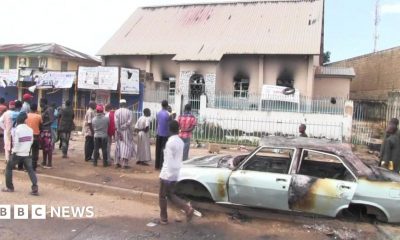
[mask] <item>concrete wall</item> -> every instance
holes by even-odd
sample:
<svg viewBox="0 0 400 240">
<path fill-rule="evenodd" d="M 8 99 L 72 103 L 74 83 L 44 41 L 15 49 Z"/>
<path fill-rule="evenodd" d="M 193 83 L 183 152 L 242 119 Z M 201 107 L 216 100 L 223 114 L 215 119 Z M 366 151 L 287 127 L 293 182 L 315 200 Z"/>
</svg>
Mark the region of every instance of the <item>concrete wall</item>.
<svg viewBox="0 0 400 240">
<path fill-rule="evenodd" d="M 314 97 L 340 97 L 347 98 L 349 97 L 350 87 L 351 80 L 348 78 L 325 78 L 319 77 L 314 79 Z"/>
<path fill-rule="evenodd" d="M 107 66 L 118 66 L 130 68 L 137 68 L 142 70 L 146 70 L 147 56 L 107 56 L 104 61 L 104 65 Z"/>
<path fill-rule="evenodd" d="M 328 64 L 327 66 L 346 67 L 353 67 L 356 73 L 356 76 L 351 83 L 350 90 L 350 98 L 357 100 L 386 100 L 388 96 L 388 91 L 400 90 L 400 47 L 390 49 L 371 54 L 365 55 L 341 61 Z"/>
</svg>

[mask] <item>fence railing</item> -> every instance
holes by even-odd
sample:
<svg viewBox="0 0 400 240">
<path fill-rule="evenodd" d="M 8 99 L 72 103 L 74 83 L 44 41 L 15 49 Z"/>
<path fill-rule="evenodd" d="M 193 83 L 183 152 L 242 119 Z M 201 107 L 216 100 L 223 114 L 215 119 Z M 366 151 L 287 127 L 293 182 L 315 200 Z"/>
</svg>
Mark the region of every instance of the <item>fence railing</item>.
<svg viewBox="0 0 400 240">
<path fill-rule="evenodd" d="M 193 132 L 193 141 L 204 142 L 210 142 L 223 144 L 244 145 L 249 145 L 256 146 L 263 137 L 271 135 L 284 136 L 298 136 L 298 127 L 302 122 L 294 120 L 283 120 L 259 119 L 249 116 L 244 116 L 240 118 L 227 118 L 217 116 L 213 117 L 208 117 L 208 119 L 198 119 L 198 123 Z M 343 129 L 342 123 L 330 123 L 328 122 L 324 124 L 312 123 L 307 123 L 307 133 L 309 137 L 316 138 L 326 138 L 341 141 L 341 137 Z M 150 129 L 150 133 L 151 137 L 156 137 L 157 126 L 156 125 L 155 114 L 152 113 Z M 137 112 L 133 112 L 134 123 L 143 114 L 138 112 Z"/>
<path fill-rule="evenodd" d="M 237 110 L 253 110 L 268 111 L 291 112 L 310 113 L 333 114 L 343 114 L 345 102 L 349 99 L 346 98 L 313 98 L 305 96 L 293 97 L 295 96 L 289 96 L 282 95 L 280 98 L 275 95 L 266 95 L 248 94 L 247 97 L 235 97 L 231 94 L 226 94 L 220 93 L 215 96 L 214 105 L 209 107 L 216 107 L 214 108 Z"/>
<path fill-rule="evenodd" d="M 155 102 L 159 103 L 164 100 L 167 100 L 170 104 L 174 104 L 175 100 L 175 95 L 171 95 L 169 91 L 164 90 L 161 90 L 157 91 L 145 91 L 144 96 L 144 101 L 147 102 Z"/>
</svg>

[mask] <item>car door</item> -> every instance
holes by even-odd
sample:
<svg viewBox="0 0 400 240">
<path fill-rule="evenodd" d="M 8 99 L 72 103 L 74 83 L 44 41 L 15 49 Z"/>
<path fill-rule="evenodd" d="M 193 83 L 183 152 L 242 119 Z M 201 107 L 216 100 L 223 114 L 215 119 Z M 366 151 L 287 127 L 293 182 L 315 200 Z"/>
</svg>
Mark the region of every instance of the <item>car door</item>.
<svg viewBox="0 0 400 240">
<path fill-rule="evenodd" d="M 236 170 L 231 173 L 228 184 L 229 201 L 232 203 L 251 206 L 283 210 L 289 210 L 288 203 L 288 189 L 291 181 L 291 177 L 288 173 L 291 166 L 293 156 L 295 156 L 295 149 L 287 148 L 276 148 L 262 147 L 257 151 Z"/>
<path fill-rule="evenodd" d="M 303 149 L 301 156 L 301 162 L 291 180 L 289 192 L 289 206 L 291 210 L 313 213 L 335 217 L 340 210 L 347 208 L 351 201 L 355 192 L 357 185 L 355 176 L 338 156 L 331 154 L 307 149 Z"/>
</svg>

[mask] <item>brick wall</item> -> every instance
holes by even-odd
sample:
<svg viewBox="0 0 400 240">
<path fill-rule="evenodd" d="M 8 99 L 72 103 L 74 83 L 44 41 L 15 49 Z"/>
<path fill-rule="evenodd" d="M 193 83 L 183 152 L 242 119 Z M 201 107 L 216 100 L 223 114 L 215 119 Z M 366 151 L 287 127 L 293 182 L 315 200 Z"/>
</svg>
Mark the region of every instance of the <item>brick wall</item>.
<svg viewBox="0 0 400 240">
<path fill-rule="evenodd" d="M 356 100 L 386 100 L 388 97 L 388 91 L 400 90 L 400 47 L 397 47 L 371 54 L 361 56 L 329 64 L 326 66 L 347 67 L 353 67 L 357 76 L 352 80 L 350 88 L 350 98 Z"/>
</svg>

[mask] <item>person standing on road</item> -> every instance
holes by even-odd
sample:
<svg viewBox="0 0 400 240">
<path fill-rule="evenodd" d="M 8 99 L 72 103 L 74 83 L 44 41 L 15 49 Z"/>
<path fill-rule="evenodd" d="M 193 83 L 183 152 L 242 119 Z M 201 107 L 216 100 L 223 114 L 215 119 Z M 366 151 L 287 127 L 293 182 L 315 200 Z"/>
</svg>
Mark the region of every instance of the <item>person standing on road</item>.
<svg viewBox="0 0 400 240">
<path fill-rule="evenodd" d="M 137 164 L 148 166 L 151 161 L 150 140 L 150 136 L 149 132 L 150 126 L 150 117 L 151 113 L 150 109 L 146 108 L 142 111 L 144 115 L 139 118 L 135 126 L 135 131 L 139 132 L 138 133 L 137 160 Z"/>
<path fill-rule="evenodd" d="M 5 103 L 5 99 L 2 97 L 0 97 L 0 119 L 1 117 L 8 109 L 8 108 Z M 0 153 L 4 150 L 4 141 L 2 140 L 1 139 L 4 139 L 4 131 L 2 127 L 1 126 L 0 124 Z"/>
<path fill-rule="evenodd" d="M 31 147 L 32 161 L 32 166 L 34 170 L 35 172 L 37 168 L 37 164 L 39 156 L 39 143 L 40 131 L 42 123 L 42 119 L 41 115 L 37 113 L 37 104 L 33 103 L 32 103 L 30 107 L 31 109 L 30 113 L 27 114 L 27 118 L 26 123 L 33 131 L 33 142 Z"/>
<path fill-rule="evenodd" d="M 33 96 L 31 94 L 27 93 L 23 95 L 23 106 L 22 104 L 21 112 L 24 112 L 28 114 L 31 110 L 31 102 L 33 98 Z"/>
<path fill-rule="evenodd" d="M 191 106 L 190 104 L 186 104 L 184 108 L 184 114 L 179 116 L 178 121 L 180 129 L 180 131 L 179 135 L 183 141 L 184 143 L 183 161 L 187 160 L 189 156 L 190 142 L 192 137 L 192 133 L 197 123 L 196 120 L 195 116 L 191 113 Z"/>
<path fill-rule="evenodd" d="M 2 96 L 0 99 L 0 118 L 3 114 L 4 113 L 8 110 L 7 104 L 6 106 L 5 101 L 5 100 Z"/>
<path fill-rule="evenodd" d="M 164 154 L 165 157 L 159 177 L 160 177 L 159 204 L 160 208 L 160 223 L 164 225 L 168 223 L 167 200 L 169 200 L 180 208 L 184 210 L 188 221 L 192 219 L 194 211 L 190 204 L 186 202 L 175 194 L 175 184 L 178 179 L 181 167 L 182 167 L 182 159 L 183 155 L 184 143 L 178 135 L 179 131 L 179 123 L 175 120 L 171 120 L 168 125 L 169 125 L 169 131 L 171 135 L 168 140 L 165 147 Z"/>
<path fill-rule="evenodd" d="M 9 110 L 6 111 L 0 118 L 0 127 L 3 129 L 4 133 L 4 141 L 5 159 L 7 163 L 10 159 L 11 147 L 11 132 L 13 125 L 12 117 L 16 111 L 15 106 L 15 101 L 10 101 L 9 104 Z"/>
<path fill-rule="evenodd" d="M 389 122 L 389 124 L 385 134 L 383 143 L 381 147 L 380 154 L 380 161 L 379 165 L 382 166 L 389 167 L 389 163 L 391 160 L 394 166 L 393 170 L 395 170 L 398 174 L 400 169 L 399 163 L 400 159 L 400 136 L 399 132 L 398 127 L 399 122 L 397 118 L 392 118 Z"/>
<path fill-rule="evenodd" d="M 111 165 L 114 159 L 111 155 L 112 144 L 115 139 L 115 134 L 116 130 L 115 125 L 115 112 L 112 105 L 110 104 L 108 104 L 105 106 L 106 116 L 108 118 L 109 118 L 108 136 L 107 147 L 107 151 L 108 155 L 107 157 L 109 165 Z"/>
<path fill-rule="evenodd" d="M 85 142 L 84 152 L 85 156 L 85 161 L 90 161 L 92 158 L 92 156 L 94 148 L 94 133 L 92 125 L 92 120 L 95 116 L 95 112 L 96 104 L 94 101 L 90 101 L 92 102 L 89 102 L 89 107 L 86 113 L 84 121 Z"/>
<path fill-rule="evenodd" d="M 6 181 L 6 188 L 1 189 L 4 192 L 14 192 L 14 187 L 12 179 L 12 175 L 13 167 L 18 163 L 22 162 L 24 166 L 28 173 L 32 183 L 32 188 L 31 195 L 38 195 L 38 191 L 37 178 L 34 170 L 32 166 L 32 159 L 29 155 L 33 141 L 33 130 L 24 123 L 27 118 L 27 113 L 23 112 L 18 115 L 16 122 L 16 127 L 12 137 L 13 141 L 12 156 L 9 162 L 7 163 L 5 175 Z"/>
<path fill-rule="evenodd" d="M 304 124 L 300 124 L 299 129 L 300 136 L 299 134 L 300 137 L 306 137 L 307 139 L 308 135 L 306 133 L 306 125 Z"/>
<path fill-rule="evenodd" d="M 54 120 L 54 111 L 49 105 L 48 107 L 48 102 L 46 98 L 42 98 L 40 101 L 40 106 L 42 110 L 42 129 L 40 135 L 40 143 L 42 148 L 43 156 L 43 160 L 41 165 L 45 168 L 52 168 L 52 156 L 53 150 L 52 131 L 51 127 Z"/>
<path fill-rule="evenodd" d="M 162 110 L 159 111 L 156 116 L 157 122 L 157 135 L 156 139 L 155 158 L 156 156 L 155 163 L 155 169 L 159 170 L 162 168 L 164 160 L 163 150 L 164 150 L 166 142 L 167 142 L 169 134 L 168 128 L 168 124 L 170 119 L 170 115 L 167 109 L 168 109 L 168 101 L 164 100 L 161 102 Z"/>
<path fill-rule="evenodd" d="M 108 157 L 107 149 L 108 133 L 109 119 L 105 116 L 104 111 L 104 109 L 102 105 L 97 105 L 96 110 L 96 115 L 93 119 L 92 121 L 94 133 L 94 160 L 93 165 L 97 167 L 97 163 L 99 156 L 99 149 L 103 150 L 102 151 L 103 163 L 103 167 L 107 167 L 108 165 L 107 155 Z"/>
<path fill-rule="evenodd" d="M 129 168 L 128 163 L 131 158 L 135 156 L 135 148 L 133 140 L 133 133 L 131 128 L 132 120 L 132 112 L 127 109 L 126 100 L 122 99 L 120 101 L 120 107 L 115 113 L 116 138 L 115 162 L 115 167 L 117 168 L 122 167 L 126 169 Z"/>
<path fill-rule="evenodd" d="M 71 132 L 74 128 L 74 116 L 75 118 L 74 112 L 71 105 L 71 101 L 70 100 L 66 100 L 65 105 L 60 111 L 58 115 L 59 120 L 59 124 L 58 129 L 60 140 L 62 151 L 62 158 L 68 158 L 68 153 L 69 143 Z"/>
<path fill-rule="evenodd" d="M 53 110 L 54 119 L 51 125 L 52 142 L 53 146 L 53 151 L 55 148 L 55 143 L 59 140 L 58 129 L 58 123 L 59 117 L 58 119 L 59 113 L 59 107 L 58 109 L 56 103 L 52 103 L 51 106 Z"/>
</svg>

